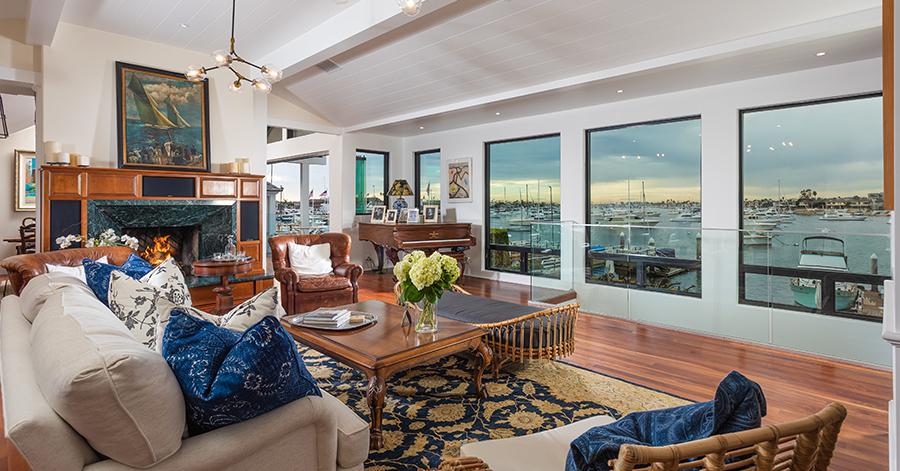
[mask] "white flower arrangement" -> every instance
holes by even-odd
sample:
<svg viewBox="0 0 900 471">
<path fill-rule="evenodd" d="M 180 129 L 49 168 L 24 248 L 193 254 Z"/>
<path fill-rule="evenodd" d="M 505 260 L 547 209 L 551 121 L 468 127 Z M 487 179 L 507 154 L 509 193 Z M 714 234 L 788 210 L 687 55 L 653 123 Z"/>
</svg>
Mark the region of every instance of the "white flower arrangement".
<svg viewBox="0 0 900 471">
<path fill-rule="evenodd" d="M 401 284 L 401 302 L 419 302 L 424 298 L 431 303 L 436 303 L 446 289 L 450 289 L 450 284 L 456 281 L 460 275 L 460 268 L 454 258 L 435 252 L 428 257 L 421 251 L 413 251 L 405 256 L 394 268 L 394 274 Z"/>
<path fill-rule="evenodd" d="M 62 248 L 68 248 L 75 242 L 85 241 L 85 247 L 112 246 L 127 246 L 135 250 L 139 249 L 139 241 L 135 238 L 124 234 L 120 236 L 116 234 L 114 230 L 110 228 L 103 232 L 97 238 L 89 238 L 85 235 L 76 235 L 72 234 L 56 238 L 56 243 Z"/>
</svg>

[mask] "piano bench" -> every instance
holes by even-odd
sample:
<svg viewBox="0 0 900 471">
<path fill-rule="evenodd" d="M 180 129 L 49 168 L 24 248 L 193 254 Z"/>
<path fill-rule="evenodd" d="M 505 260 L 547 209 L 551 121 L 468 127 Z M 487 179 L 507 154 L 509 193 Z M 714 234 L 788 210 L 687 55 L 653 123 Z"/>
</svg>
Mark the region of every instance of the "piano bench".
<svg viewBox="0 0 900 471">
<path fill-rule="evenodd" d="M 437 305 L 437 314 L 441 317 L 468 323 L 488 330 L 484 337 L 484 342 L 493 350 L 494 360 L 492 364 L 494 378 L 497 378 L 501 366 L 508 362 L 521 362 L 526 360 L 551 359 L 560 359 L 574 352 L 575 344 L 575 329 L 580 303 L 572 303 L 546 309 L 471 295 L 459 286 L 454 284 L 451 291 L 444 293 Z M 395 302 L 399 305 L 401 292 L 400 283 L 394 285 Z"/>
</svg>

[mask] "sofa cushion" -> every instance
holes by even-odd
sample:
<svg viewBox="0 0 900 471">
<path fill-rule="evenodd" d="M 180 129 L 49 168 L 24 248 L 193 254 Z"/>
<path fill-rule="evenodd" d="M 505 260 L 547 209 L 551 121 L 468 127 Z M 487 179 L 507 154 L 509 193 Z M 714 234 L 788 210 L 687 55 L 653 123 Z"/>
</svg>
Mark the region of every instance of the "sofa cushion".
<svg viewBox="0 0 900 471">
<path fill-rule="evenodd" d="M 97 298 L 79 292 L 63 291 L 50 297 L 35 320 L 31 332 L 32 352 L 36 379 L 46 400 L 97 452 L 130 466 L 144 468 L 163 460 L 179 449 L 185 421 L 184 401 L 176 378 L 163 357 L 139 343 L 118 319 Z"/>
<path fill-rule="evenodd" d="M 313 245 L 305 245 L 288 242 L 288 254 L 291 269 L 295 271 L 298 275 L 324 275 L 332 272 L 332 265 L 330 257 L 331 251 L 329 243 Z"/>
<path fill-rule="evenodd" d="M 339 290 L 352 288 L 349 278 L 329 274 L 322 276 L 301 276 L 295 285 L 297 291 L 304 292 L 317 292 Z"/>
<path fill-rule="evenodd" d="M 272 286 L 232 309 L 224 315 L 213 315 L 195 308 L 183 306 L 177 306 L 181 311 L 220 327 L 233 331 L 242 332 L 254 325 L 267 316 L 275 316 L 279 318 L 284 314 L 279 305 L 278 287 Z M 158 332 L 161 336 L 163 331 Z"/>
<path fill-rule="evenodd" d="M 110 274 L 114 271 L 120 271 L 134 278 L 139 279 L 150 272 L 153 268 L 151 265 L 136 255 L 131 254 L 127 260 L 121 266 L 117 266 L 98 262 L 88 259 L 83 259 L 83 264 L 88 285 L 103 304 L 108 304 L 108 291 Z"/>
<path fill-rule="evenodd" d="M 176 308 L 172 312 L 163 340 L 163 355 L 171 366 L 183 391 L 188 411 L 188 425 L 192 434 L 201 433 L 257 416 L 307 395 L 322 395 L 315 381 L 306 369 L 296 350 L 294 342 L 274 316 L 267 316 L 241 334 L 194 317 Z"/>
<path fill-rule="evenodd" d="M 20 300 L 22 309 L 22 313 L 29 322 L 33 322 L 48 298 L 54 294 L 63 290 L 74 290 L 93 296 L 93 293 L 87 285 L 85 281 L 76 276 L 63 271 L 51 271 L 44 274 L 32 278 L 23 289 L 20 295 Z"/>
<path fill-rule="evenodd" d="M 46 272 L 55 272 L 67 274 L 79 278 L 82 282 L 86 283 L 85 268 L 84 270 L 83 264 L 76 266 L 45 264 Z M 108 258 L 106 255 L 96 260 L 98 262 L 108 264 Z"/>
<path fill-rule="evenodd" d="M 162 290 L 150 283 L 144 283 L 118 271 L 113 271 L 110 276 L 108 296 L 109 308 L 119 319 L 137 340 L 149 348 L 161 352 L 161 346 L 158 341 L 161 337 L 169 318 L 169 312 L 177 305 L 168 299 Z"/>
<path fill-rule="evenodd" d="M 191 306 L 192 304 L 190 293 L 181 270 L 173 258 L 169 257 L 145 275 L 139 279 L 141 282 L 148 283 L 158 288 L 169 301 L 177 305 Z"/>
</svg>

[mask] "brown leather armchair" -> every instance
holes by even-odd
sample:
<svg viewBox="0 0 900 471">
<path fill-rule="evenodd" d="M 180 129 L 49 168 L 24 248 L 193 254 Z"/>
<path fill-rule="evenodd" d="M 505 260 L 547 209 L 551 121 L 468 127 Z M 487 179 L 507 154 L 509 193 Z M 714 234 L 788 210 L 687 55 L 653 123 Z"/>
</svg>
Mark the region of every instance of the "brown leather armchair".
<svg viewBox="0 0 900 471">
<path fill-rule="evenodd" d="M 307 312 L 320 307 L 331 307 L 358 302 L 358 278 L 364 273 L 361 265 L 350 262 L 351 236 L 343 233 L 327 233 L 308 235 L 284 235 L 271 238 L 267 241 L 271 248 L 275 279 L 281 284 L 282 304 L 287 313 L 292 314 Z M 299 275 L 291 269 L 288 251 L 288 242 L 303 245 L 316 245 L 326 243 L 330 245 L 333 274 L 325 275 Z"/>
<path fill-rule="evenodd" d="M 78 266 L 82 264 L 82 260 L 86 258 L 94 260 L 107 256 L 110 264 L 120 265 L 126 261 L 131 254 L 138 254 L 133 249 L 123 246 L 104 246 L 100 247 L 64 249 L 53 251 L 19 255 L 9 257 L 0 262 L 0 266 L 6 269 L 11 283 L 18 296 L 29 280 L 46 272 L 46 265 Z"/>
</svg>

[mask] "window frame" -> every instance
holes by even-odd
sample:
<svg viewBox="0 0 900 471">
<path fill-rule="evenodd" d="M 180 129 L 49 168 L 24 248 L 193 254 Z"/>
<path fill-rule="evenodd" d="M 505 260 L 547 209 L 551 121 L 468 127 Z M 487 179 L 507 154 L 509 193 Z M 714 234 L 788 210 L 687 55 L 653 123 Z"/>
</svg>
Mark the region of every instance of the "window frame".
<svg viewBox="0 0 900 471">
<path fill-rule="evenodd" d="M 414 183 L 415 203 L 417 203 L 413 206 L 422 210 L 421 199 L 421 168 L 421 155 L 428 154 L 437 153 L 440 158 L 441 148 L 414 152 Z M 443 169 L 440 167 L 439 171 Z M 442 161 L 439 165 L 442 165 Z M 439 197 L 440 202 L 440 194 Z"/>
<path fill-rule="evenodd" d="M 375 154 L 383 155 L 383 174 L 384 172 L 383 181 L 384 185 L 383 192 L 385 200 L 385 205 L 387 205 L 388 193 L 390 187 L 391 181 L 389 177 L 389 162 L 390 152 L 386 151 L 379 151 L 356 148 L 355 150 L 354 157 L 360 153 Z M 354 214 L 358 216 L 371 214 L 368 212 L 364 212 L 362 213 L 357 212 Z M 356 193 L 356 188 L 354 188 L 354 193 Z M 353 205 L 356 206 L 355 200 Z"/>
<path fill-rule="evenodd" d="M 846 95 L 755 107 L 738 109 L 738 152 L 739 158 L 738 203 L 738 215 L 743 214 L 744 198 L 744 116 L 748 113 L 771 111 L 785 109 L 874 98 L 879 97 L 885 99 L 882 91 L 856 94 Z M 794 268 L 789 268 L 744 264 L 744 246 L 743 237 L 739 237 L 737 246 L 738 254 L 737 276 L 738 280 L 737 300 L 739 304 L 785 310 L 795 312 L 810 312 L 810 308 L 772 302 L 746 299 L 746 274 L 761 274 L 770 276 L 787 277 L 793 276 Z M 871 316 L 816 308 L 812 313 L 818 315 L 868 321 L 881 323 L 884 319 Z M 853 278 L 852 282 L 864 284 L 882 284 L 884 279 L 893 279 L 893 276 L 860 274 L 850 273 L 849 277 Z M 741 231 L 745 225 L 741 216 L 739 226 Z"/>
<path fill-rule="evenodd" d="M 588 245 L 584 253 L 584 262 L 589 268 L 591 261 L 588 253 L 590 249 L 592 221 L 591 216 L 591 190 L 592 184 L 591 177 L 592 173 L 591 154 L 591 133 L 639 127 L 683 122 L 696 120 L 700 122 L 702 130 L 702 114 L 697 114 L 678 117 L 636 122 L 588 129 L 584 130 L 585 154 L 585 189 L 584 194 L 586 230 L 585 235 Z M 698 293 L 683 291 L 674 291 L 668 289 L 618 283 L 589 279 L 585 279 L 586 283 L 604 285 L 644 291 L 650 291 L 689 297 L 702 298 L 702 291 Z M 701 134 L 700 158 L 699 162 L 700 168 L 700 178 L 699 185 L 702 196 L 702 136 Z M 702 259 L 700 272 L 698 276 L 702 276 Z"/>
<path fill-rule="evenodd" d="M 538 274 L 531 273 L 528 267 L 530 263 L 520 263 L 519 271 L 492 267 L 490 263 L 491 252 L 495 250 L 506 252 L 518 252 L 522 258 L 530 257 L 535 247 L 529 246 L 496 246 L 501 248 L 495 248 L 495 244 L 490 244 L 490 231 L 491 227 L 490 218 L 490 145 L 550 138 L 556 137 L 560 138 L 560 167 L 561 163 L 562 142 L 561 132 L 556 132 L 530 136 L 483 142 L 484 156 L 484 189 L 485 193 L 483 214 L 485 245 L 483 270 L 504 273 L 511 273 L 529 276 L 543 276 Z M 541 249 L 541 253 L 545 254 L 561 256 L 561 250 Z"/>
</svg>

